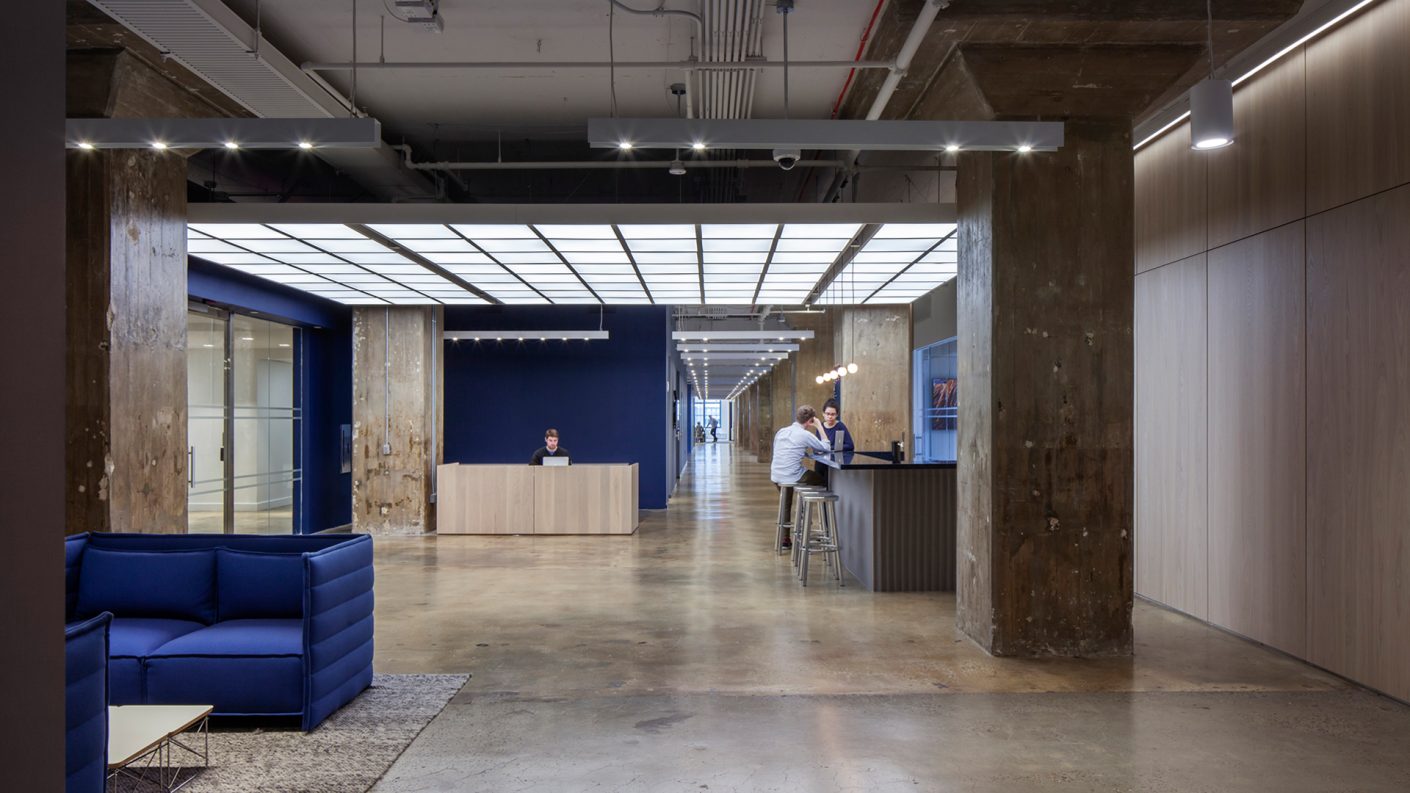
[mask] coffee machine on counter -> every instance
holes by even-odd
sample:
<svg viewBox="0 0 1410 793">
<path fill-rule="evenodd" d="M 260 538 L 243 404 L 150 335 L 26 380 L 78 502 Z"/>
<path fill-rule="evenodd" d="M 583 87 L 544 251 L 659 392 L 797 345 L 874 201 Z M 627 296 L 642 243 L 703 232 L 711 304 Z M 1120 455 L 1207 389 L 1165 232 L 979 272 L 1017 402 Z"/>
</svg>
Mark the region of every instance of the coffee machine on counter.
<svg viewBox="0 0 1410 793">
<path fill-rule="evenodd" d="M 891 441 L 891 452 L 893 463 L 901 463 L 905 461 L 905 447 L 903 441 Z"/>
</svg>

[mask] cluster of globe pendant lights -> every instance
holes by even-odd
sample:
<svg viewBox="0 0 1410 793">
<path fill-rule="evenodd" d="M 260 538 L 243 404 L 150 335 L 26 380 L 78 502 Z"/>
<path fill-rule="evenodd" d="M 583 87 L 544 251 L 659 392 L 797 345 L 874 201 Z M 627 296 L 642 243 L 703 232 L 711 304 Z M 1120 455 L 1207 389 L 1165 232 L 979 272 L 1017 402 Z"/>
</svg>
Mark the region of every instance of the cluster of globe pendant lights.
<svg viewBox="0 0 1410 793">
<path fill-rule="evenodd" d="M 857 372 L 859 367 L 855 362 L 843 366 L 839 366 L 815 377 L 816 384 L 822 384 Z"/>
</svg>

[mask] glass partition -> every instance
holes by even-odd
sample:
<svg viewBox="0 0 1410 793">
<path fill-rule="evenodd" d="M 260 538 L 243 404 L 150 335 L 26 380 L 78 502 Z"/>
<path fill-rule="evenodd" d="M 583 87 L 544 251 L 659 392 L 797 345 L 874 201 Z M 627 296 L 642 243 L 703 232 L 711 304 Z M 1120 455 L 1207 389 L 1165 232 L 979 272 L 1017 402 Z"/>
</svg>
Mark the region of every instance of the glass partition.
<svg viewBox="0 0 1410 793">
<path fill-rule="evenodd" d="M 222 532 L 288 534 L 297 530 L 301 483 L 298 441 L 301 424 L 298 328 L 202 306 L 188 314 L 189 502 L 189 530 L 195 532 Z"/>
<path fill-rule="evenodd" d="M 914 426 L 915 452 L 917 459 L 942 462 L 954 462 L 957 455 L 957 339 L 951 338 L 914 351 Z"/>
</svg>

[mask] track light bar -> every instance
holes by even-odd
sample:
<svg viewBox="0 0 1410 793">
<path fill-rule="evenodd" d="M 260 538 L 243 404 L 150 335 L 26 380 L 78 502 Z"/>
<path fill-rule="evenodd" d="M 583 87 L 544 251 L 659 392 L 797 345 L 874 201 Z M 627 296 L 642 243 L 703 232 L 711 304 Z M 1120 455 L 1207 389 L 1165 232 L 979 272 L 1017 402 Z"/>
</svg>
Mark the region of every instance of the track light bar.
<svg viewBox="0 0 1410 793">
<path fill-rule="evenodd" d="M 443 334 L 443 339 L 449 341 L 477 341 L 481 342 L 496 341 L 576 341 L 609 340 L 611 331 L 601 330 L 533 330 L 509 329 L 477 329 L 479 330 L 447 331 Z"/>
<path fill-rule="evenodd" d="M 285 149 L 376 148 L 381 145 L 380 122 L 371 118 L 124 118 L 120 119 L 68 119 L 66 123 L 67 148 L 87 149 Z"/>
<path fill-rule="evenodd" d="M 698 143 L 710 149 L 771 149 L 937 151 L 1020 151 L 1055 151 L 1064 144 L 1063 122 L 997 121 L 844 120 L 816 119 L 785 120 L 774 119 L 593 118 L 588 121 L 588 139 L 593 148 L 632 149 L 670 149 L 691 148 Z"/>
<path fill-rule="evenodd" d="M 809 339 L 814 338 L 814 331 L 808 330 L 779 329 L 779 330 L 741 331 L 736 330 L 726 331 L 674 331 L 672 335 L 677 342 L 690 341 L 700 341 L 704 342 L 719 341 L 759 340 L 766 344 L 769 340 L 785 341 Z"/>
</svg>

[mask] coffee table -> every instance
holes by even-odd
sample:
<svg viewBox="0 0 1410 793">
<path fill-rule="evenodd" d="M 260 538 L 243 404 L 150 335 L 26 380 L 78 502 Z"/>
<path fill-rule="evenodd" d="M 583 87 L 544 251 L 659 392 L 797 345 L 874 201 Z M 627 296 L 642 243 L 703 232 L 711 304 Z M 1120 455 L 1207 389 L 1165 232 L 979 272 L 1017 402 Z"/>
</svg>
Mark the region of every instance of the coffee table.
<svg viewBox="0 0 1410 793">
<path fill-rule="evenodd" d="M 122 705 L 108 708 L 109 729 L 107 779 L 110 790 L 119 778 L 127 778 L 169 793 L 185 786 L 199 772 L 193 768 L 185 775 L 183 769 L 172 765 L 173 748 L 179 749 L 201 759 L 203 767 L 209 767 L 209 741 L 208 718 L 213 709 L 212 705 Z M 181 740 L 177 737 L 200 737 L 203 743 L 200 750 Z M 194 728 L 190 736 L 183 735 Z"/>
</svg>

